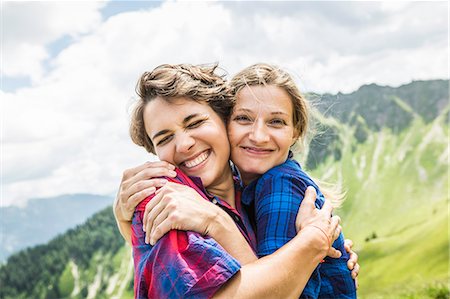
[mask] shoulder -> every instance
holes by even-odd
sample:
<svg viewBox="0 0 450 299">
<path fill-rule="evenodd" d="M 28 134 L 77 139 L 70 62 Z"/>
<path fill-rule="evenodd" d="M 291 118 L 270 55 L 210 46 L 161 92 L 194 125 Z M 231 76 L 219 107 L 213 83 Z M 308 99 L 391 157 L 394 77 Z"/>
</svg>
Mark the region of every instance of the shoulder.
<svg viewBox="0 0 450 299">
<path fill-rule="evenodd" d="M 297 161 L 290 159 L 284 162 L 284 163 L 274 167 L 261 176 L 261 177 L 258 181 L 256 188 L 256 192 L 261 193 L 266 193 L 270 191 L 291 192 L 299 192 L 303 194 L 307 187 L 307 181 L 304 180 L 306 174 L 304 173 Z"/>
</svg>

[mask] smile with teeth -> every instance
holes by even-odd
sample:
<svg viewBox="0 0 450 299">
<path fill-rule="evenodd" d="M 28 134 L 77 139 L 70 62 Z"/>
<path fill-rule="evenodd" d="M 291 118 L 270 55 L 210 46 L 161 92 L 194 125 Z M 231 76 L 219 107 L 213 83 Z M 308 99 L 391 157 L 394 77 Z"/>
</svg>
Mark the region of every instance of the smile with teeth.
<svg viewBox="0 0 450 299">
<path fill-rule="evenodd" d="M 184 166 L 188 168 L 192 168 L 199 165 L 209 157 L 210 152 L 209 150 L 202 153 L 195 158 L 191 160 L 185 161 L 183 163 Z"/>
</svg>

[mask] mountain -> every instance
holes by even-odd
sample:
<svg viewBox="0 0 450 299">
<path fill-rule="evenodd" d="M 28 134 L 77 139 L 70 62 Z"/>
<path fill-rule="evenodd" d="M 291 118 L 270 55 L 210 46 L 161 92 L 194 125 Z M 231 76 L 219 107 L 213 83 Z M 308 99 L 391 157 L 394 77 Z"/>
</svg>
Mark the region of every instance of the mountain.
<svg viewBox="0 0 450 299">
<path fill-rule="evenodd" d="M 66 230 L 84 222 L 90 216 L 99 211 L 107 206 L 112 204 L 113 198 L 107 196 L 103 196 L 90 194 L 72 194 L 49 198 L 30 199 L 25 207 L 10 206 L 0 208 L 0 226 L 2 230 L 0 250 L 0 262 L 6 261 L 4 260 L 13 253 L 30 246 L 46 243 L 58 234 L 65 232 Z"/>
<path fill-rule="evenodd" d="M 9 257 L 7 263 L 0 268 L 0 298 L 65 298 L 69 297 L 82 298 L 126 298 L 125 289 L 130 290 L 130 283 L 132 279 L 132 269 L 130 250 L 126 248 L 117 228 L 112 213 L 113 208 L 109 207 L 89 218 L 84 224 L 78 226 L 55 238 L 45 245 L 40 245 L 26 249 Z"/>
<path fill-rule="evenodd" d="M 350 94 L 326 95 L 308 95 L 320 98 L 325 102 L 316 103 L 314 114 L 316 135 L 305 149 L 296 156 L 313 176 L 327 182 L 339 182 L 346 190 L 346 199 L 341 208 L 335 212 L 341 216 L 345 236 L 354 240 L 361 268 L 359 279 L 359 298 L 449 298 L 449 237 L 448 233 L 449 179 L 449 116 L 448 81 L 434 80 L 430 81 L 419 81 L 396 88 L 373 85 L 364 86 Z M 92 217 L 85 223 L 54 239 L 47 244 L 27 249 L 11 256 L 6 264 L 0 268 L 0 298 L 133 298 L 132 283 L 133 269 L 129 247 L 120 238 L 113 217 L 111 207 Z"/>
<path fill-rule="evenodd" d="M 339 138 L 343 144 L 339 161 L 330 158 L 313 170 L 313 175 L 326 181 L 340 182 L 347 192 L 347 198 L 342 207 L 337 213 L 342 217 L 345 236 L 354 240 L 363 269 L 359 280 L 361 287 L 359 293 L 363 298 L 442 298 L 431 294 L 444 294 L 448 299 L 449 259 L 448 211 L 449 199 L 449 126 L 446 117 L 449 109 L 448 105 L 435 120 L 427 123 L 420 117 L 415 116 L 410 125 L 397 135 L 390 128 L 384 128 L 379 131 L 369 133 L 364 143 L 358 143 L 354 135 L 355 128 L 344 124 L 339 131 Z"/>
<path fill-rule="evenodd" d="M 434 120 L 449 104 L 449 80 L 431 80 L 429 81 L 415 81 L 397 88 L 386 86 L 379 86 L 375 84 L 365 85 L 361 87 L 355 92 L 348 94 L 339 93 L 335 95 L 328 94 L 320 95 L 311 93 L 306 95 L 316 112 L 316 117 L 313 126 L 313 138 L 310 144 L 311 150 L 307 159 L 306 164 L 310 169 L 314 168 L 328 156 L 332 155 L 338 160 L 340 156 L 343 144 L 338 135 L 338 128 L 333 125 L 335 121 L 347 125 L 353 129 L 353 134 L 359 144 L 366 141 L 369 132 L 377 132 L 387 128 L 396 134 L 400 133 L 411 125 L 414 119 L 419 118 L 426 124 Z M 449 111 L 445 119 L 449 119 Z M 324 117 L 329 118 L 326 122 Z"/>
</svg>

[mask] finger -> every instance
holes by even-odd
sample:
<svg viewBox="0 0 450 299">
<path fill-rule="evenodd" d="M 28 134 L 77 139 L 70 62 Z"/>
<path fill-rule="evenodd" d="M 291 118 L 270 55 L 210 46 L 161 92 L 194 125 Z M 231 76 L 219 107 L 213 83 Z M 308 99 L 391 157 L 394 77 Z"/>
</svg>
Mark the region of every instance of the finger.
<svg viewBox="0 0 450 299">
<path fill-rule="evenodd" d="M 306 190 L 304 195 L 304 199 L 302 200 L 302 204 L 300 205 L 300 209 L 301 209 L 309 214 L 315 209 L 316 191 L 314 187 L 310 186 L 308 186 Z"/>
<path fill-rule="evenodd" d="M 169 218 L 167 218 L 159 224 L 157 228 L 154 229 L 152 234 L 150 236 L 150 245 L 154 246 L 159 239 L 160 239 L 167 233 L 171 230 L 172 230 L 172 222 L 167 219 Z"/>
<path fill-rule="evenodd" d="M 357 290 L 359 287 L 358 279 L 356 276 L 355 280 L 355 284 Z"/>
<path fill-rule="evenodd" d="M 151 187 L 155 187 L 155 189 L 163 186 L 168 182 L 167 179 L 161 178 L 153 178 L 155 179 L 143 180 L 139 181 L 130 186 L 127 191 L 130 195 L 130 196 L 145 189 L 147 189 Z"/>
<path fill-rule="evenodd" d="M 147 227 L 146 225 L 148 221 L 149 214 L 159 203 L 162 199 L 164 194 L 164 192 L 157 194 L 147 203 L 144 211 L 143 224 L 143 230 L 146 231 L 147 231 Z M 162 189 L 161 187 L 160 191 Z"/>
<path fill-rule="evenodd" d="M 321 209 L 321 212 L 322 210 L 324 214 L 325 213 L 331 215 L 333 210 L 333 208 L 330 200 L 326 198 L 325 199 L 324 203 Z"/>
<path fill-rule="evenodd" d="M 340 258 L 342 254 L 341 252 L 333 247 L 331 247 L 328 252 L 327 255 L 328 256 L 332 258 Z"/>
<path fill-rule="evenodd" d="M 172 211 L 166 206 L 162 209 L 161 209 L 159 213 L 154 215 L 154 220 L 153 218 L 152 226 L 148 232 L 149 237 L 151 237 L 157 227 L 167 218 Z M 149 219 L 151 222 L 151 219 L 149 215 Z M 173 217 L 170 218 L 173 219 Z"/>
<path fill-rule="evenodd" d="M 333 242 L 338 238 L 339 234 L 336 234 L 336 230 L 339 230 L 339 221 L 338 216 L 332 216 L 330 220 L 330 227 L 332 230 L 332 242 Z M 339 232 L 340 234 L 340 231 Z"/>
<path fill-rule="evenodd" d="M 360 268 L 359 264 L 355 264 L 355 266 L 351 272 L 352 278 L 355 279 L 356 279 L 359 273 Z"/>
<path fill-rule="evenodd" d="M 342 228 L 339 224 L 334 232 L 333 239 L 334 240 L 336 240 L 339 236 L 342 231 Z"/>
<path fill-rule="evenodd" d="M 152 226 L 148 232 L 146 237 L 147 237 L 150 245 L 154 245 L 162 236 L 163 235 L 170 230 L 173 223 L 169 221 L 168 213 L 167 209 L 163 209 L 156 217 L 153 222 Z M 164 223 L 163 227 L 160 225 Z"/>
<path fill-rule="evenodd" d="M 155 178 L 171 177 L 175 177 L 176 176 L 176 172 L 172 170 L 167 169 L 166 167 L 162 167 L 150 168 L 147 167 L 134 175 L 134 176 L 129 179 L 130 180 L 129 184 L 135 184 L 136 182 L 143 181 Z"/>
<path fill-rule="evenodd" d="M 156 188 L 154 187 L 150 187 L 134 194 L 130 197 L 128 199 L 127 203 L 126 203 L 129 209 L 133 209 L 134 210 L 139 203 L 146 198 L 152 194 L 156 191 Z"/>
<path fill-rule="evenodd" d="M 355 265 L 357 264 L 358 256 L 354 251 L 351 251 L 349 255 L 349 259 L 347 263 L 350 270 L 354 269 Z"/>
<path fill-rule="evenodd" d="M 167 168 L 171 170 L 175 170 L 176 166 L 166 161 L 154 161 L 152 162 L 146 162 L 146 164 L 150 167 L 163 167 Z"/>
<path fill-rule="evenodd" d="M 147 244 L 151 241 L 150 240 L 151 233 L 154 228 L 154 223 L 156 218 L 157 218 L 161 213 L 163 218 L 167 218 L 167 212 L 164 212 L 165 209 L 168 201 L 164 201 L 163 199 L 166 195 L 162 192 L 154 196 L 158 198 L 158 202 L 153 208 L 148 210 L 148 214 L 146 214 L 146 222 L 143 223 L 144 227 L 145 225 L 145 230 L 146 234 L 145 241 Z"/>
<path fill-rule="evenodd" d="M 344 246 L 347 252 L 350 253 L 353 246 L 353 241 L 350 239 L 345 239 L 344 244 Z"/>
<path fill-rule="evenodd" d="M 127 180 L 127 179 L 132 177 L 146 168 L 152 165 L 159 165 L 158 162 L 150 162 L 148 161 L 136 167 L 131 168 L 127 169 L 123 172 L 123 177 L 122 181 Z M 161 166 L 165 164 L 161 163 L 160 162 Z M 169 164 L 166 162 L 165 162 L 165 163 Z"/>
</svg>

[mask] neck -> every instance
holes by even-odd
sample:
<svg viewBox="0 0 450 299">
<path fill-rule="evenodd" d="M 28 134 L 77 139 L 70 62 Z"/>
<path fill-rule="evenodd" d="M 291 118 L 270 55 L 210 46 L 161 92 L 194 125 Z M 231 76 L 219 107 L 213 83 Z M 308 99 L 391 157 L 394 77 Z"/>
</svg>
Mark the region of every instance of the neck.
<svg viewBox="0 0 450 299">
<path fill-rule="evenodd" d="M 236 208 L 235 199 L 235 191 L 232 173 L 229 165 L 224 172 L 220 179 L 217 180 L 217 183 L 214 183 L 207 187 L 207 191 L 223 200 L 227 202 L 231 207 Z"/>
<path fill-rule="evenodd" d="M 242 182 L 244 186 L 248 186 L 249 184 L 255 180 L 262 176 L 261 175 L 253 173 L 246 173 L 242 172 L 240 173 Z"/>
</svg>

